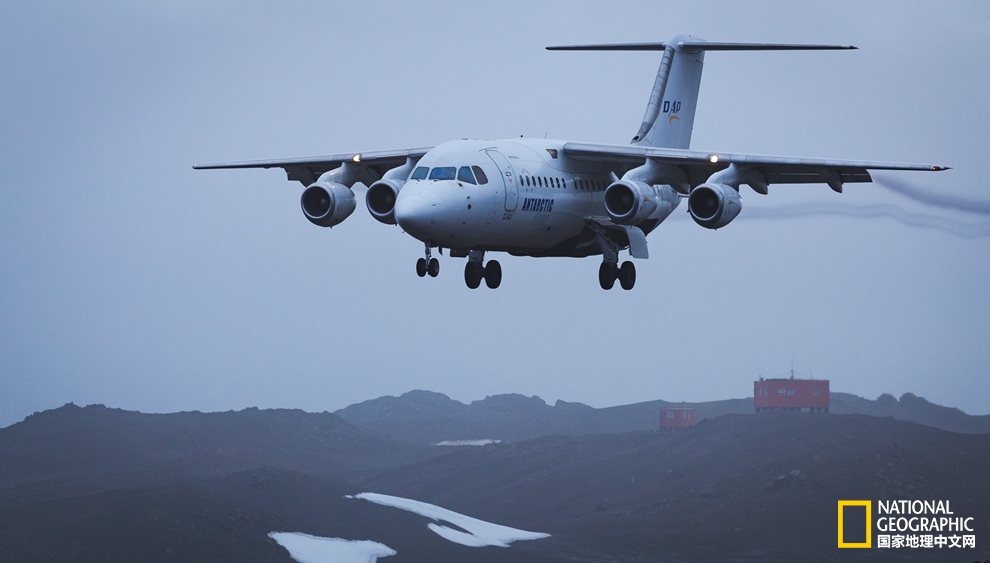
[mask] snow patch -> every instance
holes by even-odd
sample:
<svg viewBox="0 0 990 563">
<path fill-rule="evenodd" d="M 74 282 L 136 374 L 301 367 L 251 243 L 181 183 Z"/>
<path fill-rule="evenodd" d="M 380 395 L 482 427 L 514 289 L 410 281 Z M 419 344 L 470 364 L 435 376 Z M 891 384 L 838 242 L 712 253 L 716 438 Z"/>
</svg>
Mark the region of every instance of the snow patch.
<svg viewBox="0 0 990 563">
<path fill-rule="evenodd" d="M 434 444 L 436 446 L 481 446 L 501 443 L 501 440 L 493 439 L 476 439 L 474 440 L 452 440 L 444 441 Z"/>
<path fill-rule="evenodd" d="M 360 541 L 321 537 L 300 533 L 271 532 L 269 536 L 289 551 L 291 557 L 299 563 L 375 563 L 379 557 L 384 557 L 396 555 L 396 551 L 381 543 L 365 540 Z"/>
<path fill-rule="evenodd" d="M 431 531 L 452 542 L 471 547 L 495 546 L 500 547 L 507 547 L 514 541 L 541 539 L 551 536 L 548 534 L 521 530 L 484 521 L 467 516 L 427 503 L 409 499 L 374 493 L 361 493 L 351 497 L 412 512 L 439 522 L 447 522 L 468 531 L 457 530 L 441 524 L 431 523 L 428 526 Z"/>
</svg>

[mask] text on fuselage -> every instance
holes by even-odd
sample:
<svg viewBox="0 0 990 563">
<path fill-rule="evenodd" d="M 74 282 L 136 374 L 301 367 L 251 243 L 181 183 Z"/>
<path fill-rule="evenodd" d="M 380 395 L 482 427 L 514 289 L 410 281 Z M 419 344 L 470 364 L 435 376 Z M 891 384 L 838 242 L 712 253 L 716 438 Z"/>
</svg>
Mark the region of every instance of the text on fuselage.
<svg viewBox="0 0 990 563">
<path fill-rule="evenodd" d="M 549 213 L 552 211 L 554 200 L 547 198 L 525 198 L 521 211 L 531 211 L 545 213 Z"/>
</svg>

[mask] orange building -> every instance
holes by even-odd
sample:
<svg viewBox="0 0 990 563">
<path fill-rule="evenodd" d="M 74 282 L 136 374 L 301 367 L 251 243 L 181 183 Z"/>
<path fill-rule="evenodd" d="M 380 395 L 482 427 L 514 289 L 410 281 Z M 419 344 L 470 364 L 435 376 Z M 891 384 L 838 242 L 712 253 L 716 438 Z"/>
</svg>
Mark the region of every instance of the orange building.
<svg viewBox="0 0 990 563">
<path fill-rule="evenodd" d="M 829 409 L 830 399 L 829 380 L 799 379 L 762 379 L 754 382 L 754 405 L 757 412 L 774 409 L 792 410 L 827 413 Z"/>
<path fill-rule="evenodd" d="M 696 425 L 698 421 L 697 416 L 696 409 L 688 408 L 669 408 L 661 410 L 660 414 L 659 425 L 659 429 L 669 429 L 690 427 Z"/>
</svg>

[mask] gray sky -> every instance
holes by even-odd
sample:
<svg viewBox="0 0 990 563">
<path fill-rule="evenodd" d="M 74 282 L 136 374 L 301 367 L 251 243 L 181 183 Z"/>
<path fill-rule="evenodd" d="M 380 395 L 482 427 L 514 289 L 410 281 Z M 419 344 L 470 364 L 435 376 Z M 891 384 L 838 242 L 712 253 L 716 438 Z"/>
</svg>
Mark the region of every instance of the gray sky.
<svg viewBox="0 0 990 563">
<path fill-rule="evenodd" d="M 308 224 L 299 211 L 300 184 L 287 182 L 282 171 L 192 171 L 193 163 L 428 145 L 463 137 L 496 139 L 524 135 L 600 142 L 627 143 L 641 121 L 660 53 L 550 53 L 543 46 L 566 43 L 660 41 L 680 31 L 711 40 L 852 43 L 859 52 L 708 54 L 692 145 L 698 149 L 946 164 L 954 171 L 893 176 L 924 191 L 986 204 L 990 74 L 990 4 L 980 2 L 672 3 L 406 3 L 38 2 L 0 3 L 0 427 L 69 401 L 156 412 L 276 407 L 331 410 L 381 395 L 429 388 L 465 402 L 508 391 L 604 406 L 655 399 L 704 400 L 751 396 L 753 379 L 787 373 L 831 379 L 833 389 L 871 397 L 909 392 L 976 414 L 990 413 L 990 241 L 987 215 L 936 207 L 874 184 L 849 186 L 841 197 L 824 186 L 773 186 L 766 198 L 746 189 L 741 218 L 718 232 L 700 228 L 679 212 L 650 236 L 651 259 L 639 262 L 636 290 L 604 292 L 597 285 L 598 260 L 499 257 L 505 274 L 499 291 L 466 289 L 462 261 L 443 257 L 440 278 L 420 280 L 413 271 L 422 243 L 370 218 L 363 206 L 332 231 Z"/>
</svg>

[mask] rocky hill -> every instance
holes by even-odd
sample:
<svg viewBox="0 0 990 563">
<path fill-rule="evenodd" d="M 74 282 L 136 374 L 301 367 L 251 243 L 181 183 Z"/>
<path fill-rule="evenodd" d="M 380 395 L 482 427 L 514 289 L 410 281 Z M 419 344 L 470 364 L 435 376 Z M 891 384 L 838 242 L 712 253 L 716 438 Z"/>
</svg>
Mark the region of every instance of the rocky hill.
<svg viewBox="0 0 990 563">
<path fill-rule="evenodd" d="M 425 500 L 484 518 L 552 533 L 552 538 L 530 547 L 592 560 L 652 561 L 850 561 L 982 560 L 990 554 L 988 547 L 952 554 L 919 550 L 878 552 L 836 549 L 836 502 L 841 499 L 950 499 L 958 513 L 974 517 L 978 525 L 977 537 L 990 531 L 990 481 L 984 478 L 990 459 L 990 435 L 957 434 L 912 423 L 860 415 L 813 416 L 783 412 L 757 416 L 725 415 L 677 432 L 644 432 L 576 437 L 550 437 L 519 443 L 460 449 L 443 457 L 358 480 L 368 489 Z"/>
<path fill-rule="evenodd" d="M 581 403 L 560 401 L 551 406 L 538 397 L 528 397 L 517 394 L 494 395 L 465 405 L 439 393 L 418 390 L 405 393 L 399 397 L 387 396 L 351 405 L 334 413 L 354 424 L 400 440 L 423 444 L 434 444 L 445 441 L 486 439 L 514 442 L 550 435 L 574 436 L 592 434 L 618 433 L 656 429 L 660 410 L 669 406 L 696 408 L 700 418 L 710 418 L 724 414 L 753 412 L 752 399 L 736 399 L 699 403 L 674 403 L 658 400 L 628 405 L 597 409 Z"/>
<path fill-rule="evenodd" d="M 69 404 L 62 407 L 30 416 L 21 422 L 0 430 L 0 503 L 50 498 L 57 495 L 90 493 L 110 489 L 154 486 L 200 479 L 266 466 L 329 475 L 340 475 L 351 471 L 395 467 L 432 455 L 432 451 L 410 444 L 397 442 L 353 425 L 330 413 L 308 413 L 298 410 L 248 410 L 217 413 L 186 412 L 167 414 L 149 414 L 91 405 L 84 408 Z"/>
<path fill-rule="evenodd" d="M 928 401 L 911 393 L 904 393 L 899 400 L 889 394 L 883 394 L 876 400 L 870 400 L 846 393 L 831 393 L 831 412 L 841 414 L 864 414 L 872 416 L 889 416 L 899 420 L 909 421 L 954 432 L 967 433 L 990 433 L 990 415 L 969 415 L 956 408 L 941 406 Z"/>
</svg>

